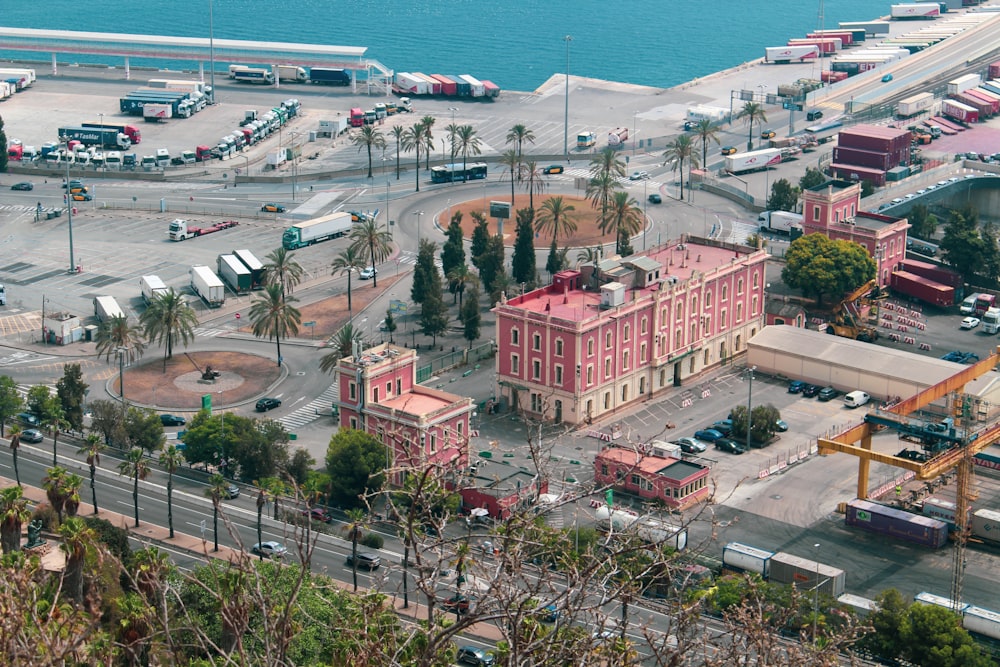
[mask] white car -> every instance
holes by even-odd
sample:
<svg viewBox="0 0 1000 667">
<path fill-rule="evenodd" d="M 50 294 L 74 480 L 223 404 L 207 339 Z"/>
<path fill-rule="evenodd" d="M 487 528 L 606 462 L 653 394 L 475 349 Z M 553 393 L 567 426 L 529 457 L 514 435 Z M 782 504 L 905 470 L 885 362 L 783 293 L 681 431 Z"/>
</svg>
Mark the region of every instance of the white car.
<svg viewBox="0 0 1000 667">
<path fill-rule="evenodd" d="M 903 203 L 904 200 L 901 198 L 893 198 L 890 203 L 894 205 L 897 204 Z"/>
<path fill-rule="evenodd" d="M 273 541 L 269 541 L 261 543 L 257 543 L 252 546 L 251 551 L 252 555 L 258 555 L 270 558 L 282 558 L 287 552 L 287 548 L 279 542 Z"/>
<path fill-rule="evenodd" d="M 374 278 L 377 274 L 375 267 L 370 266 L 363 269 L 360 273 L 360 277 L 362 280 L 366 280 Z"/>
<path fill-rule="evenodd" d="M 648 171 L 634 171 L 630 176 L 630 180 L 642 180 L 648 178 Z"/>
<path fill-rule="evenodd" d="M 980 324 L 980 319 L 971 316 L 963 319 L 960 325 L 962 329 L 973 329 Z"/>
</svg>

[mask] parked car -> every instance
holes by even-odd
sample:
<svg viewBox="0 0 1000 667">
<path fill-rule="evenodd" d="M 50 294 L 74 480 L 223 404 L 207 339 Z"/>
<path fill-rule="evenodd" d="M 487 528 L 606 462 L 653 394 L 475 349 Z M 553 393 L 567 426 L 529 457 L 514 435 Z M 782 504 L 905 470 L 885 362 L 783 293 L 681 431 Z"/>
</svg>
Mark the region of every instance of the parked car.
<svg viewBox="0 0 1000 667">
<path fill-rule="evenodd" d="M 682 437 L 677 439 L 676 444 L 681 447 L 682 452 L 689 454 L 694 454 L 703 453 L 707 448 L 705 444 L 693 438 L 687 437 Z"/>
<path fill-rule="evenodd" d="M 788 431 L 788 426 L 786 422 L 782 419 L 778 419 L 775 423 L 775 430 L 779 432 L 784 432 Z"/>
<path fill-rule="evenodd" d="M 33 443 L 41 443 L 43 440 L 43 435 L 38 429 L 26 429 L 20 433 L 20 439 L 22 442 Z"/>
<path fill-rule="evenodd" d="M 559 617 L 559 611 L 555 604 L 549 604 L 541 609 L 541 621 L 549 623 L 555 623 Z"/>
<path fill-rule="evenodd" d="M 801 393 L 808 384 L 804 382 L 799 380 L 794 380 L 789 383 L 788 389 L 788 393 L 795 394 Z"/>
<path fill-rule="evenodd" d="M 28 412 L 22 412 L 17 414 L 17 419 L 24 425 L 32 427 L 36 427 L 40 425 L 40 420 L 34 415 Z"/>
<path fill-rule="evenodd" d="M 33 184 L 30 182 L 19 182 L 11 186 L 11 190 L 24 191 L 29 191 L 33 190 Z"/>
<path fill-rule="evenodd" d="M 714 422 L 710 428 L 718 431 L 724 435 L 722 436 L 729 436 L 733 428 L 733 422 L 731 418 L 727 418 L 727 419 Z"/>
<path fill-rule="evenodd" d="M 662 199 L 661 195 L 657 193 L 653 193 L 648 196 L 648 201 L 653 204 L 662 204 Z"/>
<path fill-rule="evenodd" d="M 374 266 L 370 266 L 363 269 L 360 273 L 360 279 L 364 280 L 373 279 L 377 274 L 377 270 Z"/>
<path fill-rule="evenodd" d="M 282 543 L 275 541 L 268 541 L 260 543 L 255 543 L 250 550 L 253 555 L 258 555 L 270 558 L 281 558 L 287 553 L 287 549 Z"/>
<path fill-rule="evenodd" d="M 837 397 L 839 393 L 836 389 L 831 386 L 828 386 L 821 389 L 818 394 L 818 400 L 825 402 Z"/>
<path fill-rule="evenodd" d="M 447 599 L 442 602 L 442 607 L 447 611 L 458 614 L 467 614 L 471 607 L 473 601 L 466 596 L 460 593 L 456 593 L 455 595 Z"/>
<path fill-rule="evenodd" d="M 457 663 L 471 665 L 477 667 L 491 667 L 494 663 L 495 658 L 492 654 L 481 648 L 469 645 L 459 647 L 456 657 Z"/>
<path fill-rule="evenodd" d="M 643 170 L 637 170 L 632 173 L 629 178 L 634 181 L 637 180 L 642 180 L 648 178 L 648 172 Z"/>
<path fill-rule="evenodd" d="M 161 414 L 160 416 L 161 424 L 164 426 L 181 426 L 186 424 L 186 419 L 183 417 L 177 416 L 170 414 Z"/>
<path fill-rule="evenodd" d="M 716 449 L 718 449 L 733 454 L 739 455 L 744 453 L 747 451 L 745 446 L 733 440 L 726 438 L 719 438 L 714 442 Z"/>
<path fill-rule="evenodd" d="M 960 324 L 961 329 L 970 330 L 976 327 L 980 324 L 980 319 L 970 316 L 963 319 Z"/>
<path fill-rule="evenodd" d="M 564 167 L 561 165 L 551 165 L 543 168 L 543 174 L 560 174 L 564 173 Z"/>
<path fill-rule="evenodd" d="M 808 384 L 802 390 L 802 396 L 811 398 L 817 396 L 821 389 L 820 385 Z"/>
<path fill-rule="evenodd" d="M 301 510 L 301 516 L 307 516 L 313 520 L 329 524 L 332 523 L 333 519 L 324 508 L 314 507 Z"/>
<path fill-rule="evenodd" d="M 708 442 L 715 442 L 724 437 L 723 433 L 712 428 L 707 428 L 695 432 L 694 436 L 696 439 Z"/>
<path fill-rule="evenodd" d="M 357 552 L 357 567 L 371 571 L 379 568 L 381 564 L 381 559 L 377 554 L 369 552 Z M 346 565 L 350 566 L 354 566 L 354 557 L 352 554 L 348 554 L 346 561 Z"/>
<path fill-rule="evenodd" d="M 261 210 L 263 212 L 286 213 L 286 207 L 278 204 L 269 202 L 262 205 Z"/>
<path fill-rule="evenodd" d="M 270 397 L 266 397 L 258 400 L 255 407 L 257 412 L 265 412 L 278 407 L 281 405 L 281 399 Z"/>
</svg>

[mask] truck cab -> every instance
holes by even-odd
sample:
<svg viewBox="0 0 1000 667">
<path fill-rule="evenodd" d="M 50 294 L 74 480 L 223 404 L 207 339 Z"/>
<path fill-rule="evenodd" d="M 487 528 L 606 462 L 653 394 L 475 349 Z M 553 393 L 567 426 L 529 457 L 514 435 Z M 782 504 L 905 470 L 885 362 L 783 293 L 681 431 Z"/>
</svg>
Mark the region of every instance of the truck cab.
<svg viewBox="0 0 1000 667">
<path fill-rule="evenodd" d="M 196 160 L 199 161 L 206 161 L 211 159 L 211 147 L 204 145 L 196 146 L 195 152 Z"/>
<path fill-rule="evenodd" d="M 4 284 L 0 284 L 0 305 L 7 305 L 7 297 Z"/>
<path fill-rule="evenodd" d="M 164 148 L 156 149 L 155 163 L 157 167 L 165 167 L 170 165 L 171 159 L 170 155 L 168 150 Z M 145 164 L 145 157 L 144 159 L 144 166 Z"/>
<path fill-rule="evenodd" d="M 577 141 L 577 147 L 582 148 L 593 147 L 596 143 L 596 133 L 588 131 L 578 134 Z"/>
<path fill-rule="evenodd" d="M 122 165 L 122 154 L 118 151 L 110 151 L 105 154 L 105 167 L 112 169 L 120 169 Z"/>
<path fill-rule="evenodd" d="M 137 165 L 137 155 L 134 153 L 127 153 L 122 155 L 122 168 L 126 170 L 134 170 Z"/>
<path fill-rule="evenodd" d="M 197 161 L 197 157 L 195 152 L 190 150 L 183 150 L 180 155 L 180 159 L 183 164 L 192 164 Z"/>
<path fill-rule="evenodd" d="M 374 108 L 375 113 L 377 119 L 383 119 L 387 117 L 387 106 L 383 103 L 377 103 Z"/>
<path fill-rule="evenodd" d="M 407 97 L 403 97 L 398 100 L 397 105 L 397 110 L 402 111 L 411 112 L 413 111 L 411 99 Z"/>
<path fill-rule="evenodd" d="M 153 171 L 157 166 L 156 156 L 151 155 L 147 155 L 142 157 L 141 162 L 142 169 L 145 171 Z"/>
<path fill-rule="evenodd" d="M 376 113 L 374 109 L 370 110 L 366 110 L 364 113 L 364 125 L 373 125 L 376 123 L 377 117 Z"/>
</svg>

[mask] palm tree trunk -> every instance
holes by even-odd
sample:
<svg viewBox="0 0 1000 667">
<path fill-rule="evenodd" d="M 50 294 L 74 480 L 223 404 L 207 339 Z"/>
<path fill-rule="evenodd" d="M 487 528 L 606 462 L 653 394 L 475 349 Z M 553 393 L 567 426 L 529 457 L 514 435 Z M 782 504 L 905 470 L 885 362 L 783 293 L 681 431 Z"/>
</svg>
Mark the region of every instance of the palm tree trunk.
<svg viewBox="0 0 1000 667">
<path fill-rule="evenodd" d="M 375 247 L 374 238 L 369 238 L 369 245 L 371 264 L 374 270 L 375 258 Z M 377 288 L 377 272 L 373 272 L 373 288 Z"/>
<path fill-rule="evenodd" d="M 420 192 L 419 183 L 419 177 L 420 155 L 420 146 L 418 142 L 416 145 L 416 153 L 415 174 L 415 178 L 416 192 Z"/>
<path fill-rule="evenodd" d="M 138 471 L 134 476 L 134 487 L 133 491 L 134 511 L 134 518 L 135 526 L 137 529 L 140 525 L 139 519 L 138 496 Z"/>
<path fill-rule="evenodd" d="M 680 200 L 684 202 L 684 189 L 683 166 L 683 158 L 679 162 L 680 187 Z"/>
<path fill-rule="evenodd" d="M 257 530 L 258 544 L 263 543 L 262 536 L 262 522 L 263 506 L 263 502 L 259 502 L 257 506 Z M 263 552 L 259 550 L 258 557 L 259 555 L 259 560 L 263 560 Z"/>
<path fill-rule="evenodd" d="M 168 522 L 169 536 L 172 540 L 174 537 L 174 532 L 172 512 L 172 473 L 168 475 L 167 493 L 168 507 Z"/>
<path fill-rule="evenodd" d="M 408 593 L 408 570 L 409 548 L 409 541 L 407 538 L 404 542 L 404 552 L 403 567 L 404 571 L 403 582 L 403 595 L 404 601 L 403 608 L 409 608 Z"/>
<path fill-rule="evenodd" d="M 280 350 L 280 334 L 275 336 L 277 351 L 277 364 L 280 368 L 282 364 L 282 358 Z"/>
<path fill-rule="evenodd" d="M 354 592 L 357 592 L 358 585 L 357 570 L 357 527 L 352 533 L 352 564 L 353 586 Z"/>
<path fill-rule="evenodd" d="M 752 117 L 749 123 L 749 128 L 747 149 L 748 151 L 752 150 L 752 144 L 753 126 L 753 122 Z"/>
<path fill-rule="evenodd" d="M 368 179 L 373 179 L 372 168 L 372 163 L 371 146 L 370 142 L 367 146 L 368 160 L 369 165 L 368 166 Z"/>
<path fill-rule="evenodd" d="M 18 458 L 18 454 L 17 449 L 14 449 L 12 453 L 13 461 L 13 466 L 15 474 L 15 479 L 18 486 L 22 486 L 21 485 L 19 477 Z"/>
<path fill-rule="evenodd" d="M 213 551 L 217 553 L 219 549 L 218 544 L 218 503 L 213 501 L 213 522 L 214 542 L 214 546 Z"/>
<path fill-rule="evenodd" d="M 98 514 L 98 506 L 96 496 L 96 487 L 95 482 L 96 466 L 92 464 L 90 467 L 90 485 L 92 493 L 93 514 Z"/>
<path fill-rule="evenodd" d="M 353 271 L 353 267 L 348 273 L 348 287 L 347 291 L 349 312 L 349 322 L 352 318 L 352 301 L 351 280 Z"/>
<path fill-rule="evenodd" d="M 57 425 L 53 430 L 53 466 L 57 466 L 57 449 L 58 429 Z"/>
</svg>

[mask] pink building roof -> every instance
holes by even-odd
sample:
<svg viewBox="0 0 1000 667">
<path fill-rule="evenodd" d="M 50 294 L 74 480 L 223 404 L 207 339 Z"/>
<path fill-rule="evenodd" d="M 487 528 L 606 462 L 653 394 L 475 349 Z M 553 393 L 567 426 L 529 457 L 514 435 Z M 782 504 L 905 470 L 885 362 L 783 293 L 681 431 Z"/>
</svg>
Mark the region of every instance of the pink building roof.
<svg viewBox="0 0 1000 667">
<path fill-rule="evenodd" d="M 377 405 L 382 408 L 408 414 L 420 418 L 427 418 L 442 410 L 452 407 L 457 403 L 464 403 L 468 400 L 460 396 L 416 385 L 411 392 L 402 395 L 380 400 Z"/>
</svg>

